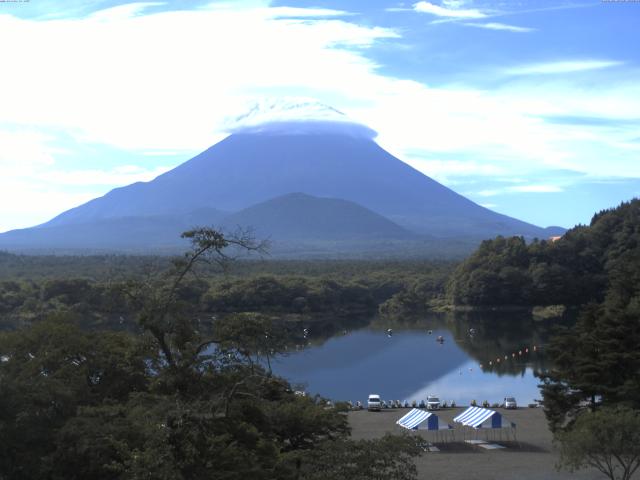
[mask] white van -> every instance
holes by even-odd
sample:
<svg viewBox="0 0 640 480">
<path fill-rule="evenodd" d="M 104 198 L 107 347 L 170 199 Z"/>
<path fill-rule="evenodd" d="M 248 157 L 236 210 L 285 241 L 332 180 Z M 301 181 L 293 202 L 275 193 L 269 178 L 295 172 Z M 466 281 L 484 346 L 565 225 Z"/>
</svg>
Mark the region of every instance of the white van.
<svg viewBox="0 0 640 480">
<path fill-rule="evenodd" d="M 370 411 L 380 411 L 381 409 L 381 400 L 379 395 L 377 394 L 370 394 L 368 398 L 367 405 L 367 409 Z"/>
<path fill-rule="evenodd" d="M 434 396 L 428 396 L 426 405 L 428 410 L 438 410 L 440 407 L 440 401 L 438 397 Z"/>
</svg>

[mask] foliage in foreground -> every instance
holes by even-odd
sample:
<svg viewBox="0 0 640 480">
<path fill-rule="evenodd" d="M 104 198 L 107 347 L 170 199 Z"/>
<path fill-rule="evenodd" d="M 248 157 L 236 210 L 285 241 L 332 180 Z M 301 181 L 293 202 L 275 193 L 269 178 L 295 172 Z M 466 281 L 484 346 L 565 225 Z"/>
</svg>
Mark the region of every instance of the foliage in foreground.
<svg viewBox="0 0 640 480">
<path fill-rule="evenodd" d="M 557 440 L 560 445 L 560 466 L 573 471 L 586 467 L 594 467 L 612 480 L 628 480 L 640 466 L 640 412 L 624 407 L 617 408 L 602 408 L 595 412 L 587 411 L 581 413 L 576 420 L 571 429 L 561 433 L 557 436 Z"/>
<path fill-rule="evenodd" d="M 211 328 L 203 329 L 182 286 L 200 261 L 225 262 L 225 249 L 231 245 L 251 250 L 261 248 L 248 237 L 228 238 L 210 229 L 200 229 L 184 235 L 193 241 L 193 249 L 161 276 L 128 282 L 126 293 L 138 316 L 139 333 L 86 331 L 77 326 L 79 315 L 59 314 L 25 329 L 0 333 L 0 480 L 79 479 L 155 480 L 206 479 L 277 479 L 382 478 L 410 480 L 417 474 L 411 460 L 419 452 L 411 438 L 391 438 L 362 442 L 351 442 L 346 416 L 336 408 L 327 408 L 324 400 L 296 395 L 285 380 L 273 376 L 261 365 L 265 352 L 275 353 L 282 347 L 281 330 L 268 316 L 233 316 Z M 353 475 L 355 465 L 360 477 Z"/>
<path fill-rule="evenodd" d="M 411 458 L 420 454 L 420 448 L 416 442 L 416 437 L 406 436 L 399 437 L 386 434 L 381 440 L 363 440 L 352 442 L 343 440 L 322 443 L 307 455 L 303 464 L 302 473 L 303 478 L 310 480 L 336 479 L 363 480 L 384 480 L 388 479 L 409 480 L 416 477 L 417 469 Z"/>
</svg>

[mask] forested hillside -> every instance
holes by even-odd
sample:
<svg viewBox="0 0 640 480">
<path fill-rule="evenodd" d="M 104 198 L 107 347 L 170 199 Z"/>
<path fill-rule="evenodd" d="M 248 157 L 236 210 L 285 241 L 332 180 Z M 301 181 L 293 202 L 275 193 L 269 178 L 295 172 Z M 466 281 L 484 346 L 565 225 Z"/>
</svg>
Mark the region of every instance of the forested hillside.
<svg viewBox="0 0 640 480">
<path fill-rule="evenodd" d="M 595 411 L 604 406 L 602 416 L 611 415 L 604 425 L 614 425 L 610 420 L 622 417 L 625 408 L 632 408 L 636 419 L 640 403 L 640 293 L 640 201 L 635 200 L 610 211 L 602 212 L 594 217 L 592 225 L 572 232 L 568 240 L 578 254 L 586 252 L 594 259 L 594 270 L 606 275 L 603 288 L 596 292 L 601 300 L 584 305 L 575 326 L 558 332 L 546 348 L 555 367 L 541 375 L 545 412 L 551 428 L 562 442 L 565 455 L 574 447 L 576 438 L 585 439 L 584 425 L 592 416 L 583 414 L 585 410 Z M 597 444 L 603 442 L 602 425 L 598 425 L 588 432 Z M 620 436 L 619 427 L 611 426 L 608 432 Z"/>
<path fill-rule="evenodd" d="M 640 200 L 635 199 L 614 209 L 602 211 L 594 216 L 589 226 L 578 226 L 570 230 L 558 240 L 538 240 L 528 243 L 518 237 L 507 238 L 501 237 L 483 242 L 476 252 L 458 266 L 450 280 L 447 291 L 449 301 L 458 305 L 492 306 L 499 305 L 518 305 L 523 306 L 560 304 L 571 305 L 581 305 L 591 301 L 601 302 L 612 277 L 623 266 L 628 269 L 631 264 L 640 269 Z"/>
</svg>

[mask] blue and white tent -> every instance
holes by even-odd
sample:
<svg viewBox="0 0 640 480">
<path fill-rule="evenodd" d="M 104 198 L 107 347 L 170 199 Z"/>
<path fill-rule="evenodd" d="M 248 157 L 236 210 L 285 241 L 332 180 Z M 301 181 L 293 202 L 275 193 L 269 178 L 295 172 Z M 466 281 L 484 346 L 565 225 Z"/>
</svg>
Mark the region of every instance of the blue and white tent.
<svg viewBox="0 0 640 480">
<path fill-rule="evenodd" d="M 400 426 L 407 429 L 418 430 L 416 429 L 434 430 L 438 430 L 438 416 L 432 413 L 415 408 L 395 422 Z"/>
<path fill-rule="evenodd" d="M 484 429 L 497 431 L 501 433 L 503 429 L 510 429 L 515 439 L 515 424 L 504 419 L 500 413 L 496 411 L 480 407 L 469 407 L 464 411 L 453 419 L 454 423 L 459 423 L 464 426 L 470 427 L 476 430 Z"/>
<path fill-rule="evenodd" d="M 450 432 L 453 436 L 453 429 L 449 424 L 439 425 L 439 419 L 437 415 L 431 412 L 414 408 L 398 420 L 395 422 L 401 427 L 412 430 L 425 430 L 429 432 L 435 432 L 436 436 L 436 441 L 439 440 L 439 432 Z"/>
</svg>

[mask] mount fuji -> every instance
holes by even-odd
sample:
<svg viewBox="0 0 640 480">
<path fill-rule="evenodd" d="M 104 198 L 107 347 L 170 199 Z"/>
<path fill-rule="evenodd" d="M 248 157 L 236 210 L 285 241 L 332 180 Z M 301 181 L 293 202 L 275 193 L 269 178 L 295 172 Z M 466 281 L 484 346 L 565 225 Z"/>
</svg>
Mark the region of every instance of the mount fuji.
<svg viewBox="0 0 640 480">
<path fill-rule="evenodd" d="M 140 182 L 112 190 L 105 195 L 64 212 L 42 225 L 0 234 L 0 248 L 15 250 L 145 250 L 178 248 L 183 246 L 178 233 L 197 225 L 215 225 L 221 228 L 254 227 L 259 235 L 270 237 L 276 245 L 295 247 L 311 242 L 326 252 L 358 249 L 358 245 L 391 245 L 397 250 L 399 243 L 408 242 L 415 248 L 454 239 L 473 244 L 484 238 L 505 235 L 546 238 L 559 232 L 555 227 L 545 229 L 489 210 L 447 188 L 388 153 L 375 142 L 375 132 L 364 126 L 339 119 L 288 119 L 261 123 L 249 122 L 218 143 L 188 161 L 148 182 Z"/>
</svg>

